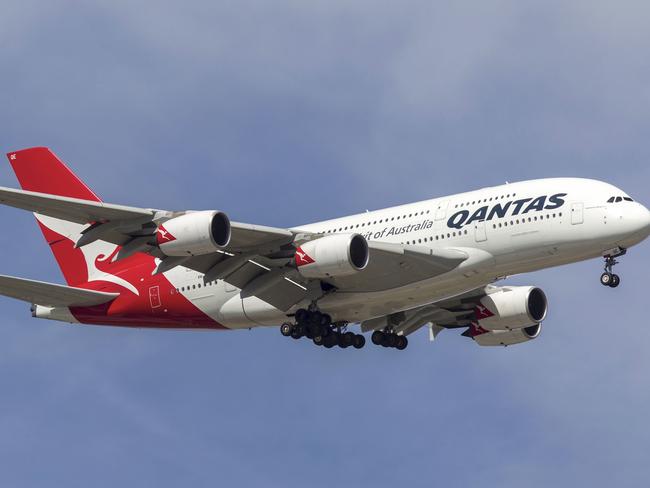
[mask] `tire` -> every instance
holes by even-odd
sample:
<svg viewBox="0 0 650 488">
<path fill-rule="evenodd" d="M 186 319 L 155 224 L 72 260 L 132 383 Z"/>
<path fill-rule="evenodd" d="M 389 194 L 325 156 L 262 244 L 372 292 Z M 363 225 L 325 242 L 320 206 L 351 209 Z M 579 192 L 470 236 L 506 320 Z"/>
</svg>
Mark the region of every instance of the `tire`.
<svg viewBox="0 0 650 488">
<path fill-rule="evenodd" d="M 330 335 L 324 338 L 324 344 L 323 342 L 324 347 L 329 349 L 333 347 L 338 344 L 338 339 L 337 334 L 333 333 L 330 334 Z"/>
<path fill-rule="evenodd" d="M 340 335 L 339 344 L 340 348 L 346 348 L 352 345 L 353 344 L 354 334 L 350 332 L 346 332 L 346 333 Z"/>
<path fill-rule="evenodd" d="M 294 326 L 292 329 L 291 336 L 292 338 L 297 340 L 303 337 L 303 329 L 302 327 L 298 325 L 299 326 Z"/>
<path fill-rule="evenodd" d="M 613 276 L 612 274 L 606 272 L 601 275 L 600 280 L 601 284 L 605 286 L 611 286 L 611 284 Z"/>
<path fill-rule="evenodd" d="M 328 337 L 332 332 L 332 330 L 327 326 L 325 326 L 321 324 L 319 330 L 320 335 L 324 337 Z"/>
<path fill-rule="evenodd" d="M 611 288 L 615 288 L 619 286 L 620 282 L 620 278 L 618 275 L 614 274 L 612 277 L 611 281 L 609 285 Z"/>
<path fill-rule="evenodd" d="M 332 319 L 330 315 L 325 313 L 326 314 L 322 314 L 321 317 L 320 323 L 321 325 L 329 328 L 329 327 L 332 323 Z"/>
<path fill-rule="evenodd" d="M 318 335 L 313 338 L 313 342 L 316 346 L 320 346 L 324 345 L 324 337 L 320 335 Z"/>
<path fill-rule="evenodd" d="M 391 348 L 396 347 L 397 342 L 397 338 L 398 336 L 392 333 L 390 334 L 386 334 L 384 339 L 382 343 L 382 346 Z"/>
<path fill-rule="evenodd" d="M 314 311 L 309 313 L 308 321 L 312 324 L 318 326 L 320 326 L 322 318 L 322 314 L 318 311 Z"/>
<path fill-rule="evenodd" d="M 365 345 L 366 341 L 364 336 L 360 334 L 358 334 L 354 336 L 353 345 L 354 348 L 359 349 L 363 348 Z"/>
<path fill-rule="evenodd" d="M 408 339 L 404 336 L 398 336 L 397 338 L 397 342 L 395 347 L 399 350 L 405 350 L 408 345 Z"/>
<path fill-rule="evenodd" d="M 382 345 L 384 333 L 380 331 L 374 331 L 371 336 L 371 342 L 376 345 Z"/>
<path fill-rule="evenodd" d="M 309 312 L 307 310 L 303 309 L 298 309 L 295 314 L 295 319 L 298 324 L 300 324 L 304 323 L 308 320 L 309 316 Z"/>
<path fill-rule="evenodd" d="M 287 323 L 283 323 L 280 327 L 280 331 L 283 336 L 287 337 L 291 336 L 293 328 L 292 324 Z"/>
</svg>

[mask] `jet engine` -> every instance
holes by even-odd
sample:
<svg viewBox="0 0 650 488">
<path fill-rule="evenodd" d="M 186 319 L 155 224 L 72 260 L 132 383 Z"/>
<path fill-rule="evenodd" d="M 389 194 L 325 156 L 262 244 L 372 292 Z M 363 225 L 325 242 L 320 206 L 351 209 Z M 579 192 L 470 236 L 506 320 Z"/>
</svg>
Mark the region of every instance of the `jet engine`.
<svg viewBox="0 0 650 488">
<path fill-rule="evenodd" d="M 475 310 L 478 324 L 485 330 L 506 330 L 519 329 L 540 323 L 545 319 L 547 312 L 547 300 L 543 291 L 535 287 L 503 287 L 499 291 L 485 296 Z"/>
<path fill-rule="evenodd" d="M 166 256 L 191 256 L 212 253 L 228 245 L 231 234 L 230 222 L 226 214 L 216 211 L 198 211 L 185 214 L 166 221 L 158 227 L 156 239 L 160 249 Z"/>
<path fill-rule="evenodd" d="M 367 266 L 369 259 L 369 247 L 364 237 L 358 234 L 338 234 L 319 238 L 305 243 L 296 249 L 295 256 L 295 264 L 300 274 L 305 277 L 319 279 L 324 278 L 348 276 L 362 270 Z"/>
<path fill-rule="evenodd" d="M 529 341 L 538 337 L 541 331 L 541 325 L 539 323 L 528 327 L 511 330 L 496 330 L 480 334 L 473 337 L 476 343 L 482 346 L 507 346 Z"/>
</svg>

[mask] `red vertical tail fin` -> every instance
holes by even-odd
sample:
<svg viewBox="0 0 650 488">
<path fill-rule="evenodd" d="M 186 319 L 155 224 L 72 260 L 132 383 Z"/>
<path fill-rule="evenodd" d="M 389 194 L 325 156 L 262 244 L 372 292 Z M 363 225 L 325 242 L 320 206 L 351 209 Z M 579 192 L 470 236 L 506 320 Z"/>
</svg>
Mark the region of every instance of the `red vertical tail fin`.
<svg viewBox="0 0 650 488">
<path fill-rule="evenodd" d="M 8 154 L 9 160 L 23 190 L 45 193 L 93 201 L 101 201 L 90 188 L 83 183 L 48 147 L 35 147 L 14 152 Z"/>
<path fill-rule="evenodd" d="M 101 201 L 93 191 L 82 181 L 49 149 L 45 147 L 36 147 L 8 153 L 9 160 L 21 186 L 25 190 L 93 201 Z M 78 237 L 83 225 L 35 214 L 40 227 L 69 285 L 78 285 L 88 280 L 88 267 L 83 253 L 78 249 L 74 249 L 74 243 Z"/>
</svg>

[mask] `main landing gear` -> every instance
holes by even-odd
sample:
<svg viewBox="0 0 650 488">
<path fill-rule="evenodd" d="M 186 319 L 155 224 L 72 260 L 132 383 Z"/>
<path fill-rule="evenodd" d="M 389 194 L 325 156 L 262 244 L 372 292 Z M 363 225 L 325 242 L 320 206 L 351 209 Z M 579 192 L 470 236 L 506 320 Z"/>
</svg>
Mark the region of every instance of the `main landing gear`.
<svg viewBox="0 0 650 488">
<path fill-rule="evenodd" d="M 601 275 L 600 280 L 601 284 L 608 287 L 615 288 L 619 286 L 621 280 L 618 275 L 613 273 L 613 266 L 619 263 L 616 258 L 621 256 L 626 253 L 626 249 L 620 249 L 614 254 L 605 256 L 605 272 Z"/>
<path fill-rule="evenodd" d="M 298 309 L 295 314 L 296 324 L 284 323 L 280 328 L 282 335 L 286 337 L 291 337 L 297 340 L 303 337 L 311 339 L 316 346 L 323 346 L 328 349 L 336 346 L 342 348 L 346 348 L 351 346 L 357 349 L 363 348 L 366 341 L 363 335 L 347 331 L 345 326 L 333 324 L 330 316 L 317 310 Z"/>
<path fill-rule="evenodd" d="M 378 331 L 374 331 L 371 337 L 372 342 L 376 345 L 387 347 L 395 348 L 399 350 L 404 350 L 408 345 L 408 340 L 406 336 L 398 335 L 391 331 Z"/>
</svg>

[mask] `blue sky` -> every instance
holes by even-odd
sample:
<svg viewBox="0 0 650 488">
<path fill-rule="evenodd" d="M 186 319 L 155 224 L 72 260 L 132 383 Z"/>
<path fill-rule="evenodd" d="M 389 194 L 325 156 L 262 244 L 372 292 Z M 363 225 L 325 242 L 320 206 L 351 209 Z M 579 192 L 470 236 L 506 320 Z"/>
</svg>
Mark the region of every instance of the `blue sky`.
<svg viewBox="0 0 650 488">
<path fill-rule="evenodd" d="M 509 181 L 548 176 L 582 176 L 608 180 L 649 205 L 650 11 L 647 2 L 560 1 L 414 2 L 275 1 L 97 2 L 4 0 L 1 26 L 0 143 L 4 152 L 34 145 L 49 145 L 108 202 L 171 209 L 222 209 L 239 221 L 288 226 Z M 507 349 L 480 348 L 452 331 L 430 345 L 423 330 L 414 336 L 406 353 L 369 347 L 361 351 L 328 350 L 284 339 L 274 329 L 221 333 L 191 333 L 66 326 L 30 318 L 27 304 L 1 299 L 4 318 L 0 331 L 0 485 L 18 487 L 65 486 L 371 486 L 547 486 L 551 485 L 646 486 L 650 480 L 647 452 L 650 435 L 646 412 L 650 402 L 646 280 L 650 251 L 648 244 L 633 249 L 618 268 L 624 283 L 614 291 L 598 284 L 601 262 L 593 261 L 509 279 L 509 283 L 542 286 L 552 307 L 539 340 Z M 0 272 L 59 282 L 63 280 L 30 215 L 2 207 Z M 0 165 L 0 186 L 18 186 L 8 164 Z"/>
</svg>

